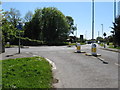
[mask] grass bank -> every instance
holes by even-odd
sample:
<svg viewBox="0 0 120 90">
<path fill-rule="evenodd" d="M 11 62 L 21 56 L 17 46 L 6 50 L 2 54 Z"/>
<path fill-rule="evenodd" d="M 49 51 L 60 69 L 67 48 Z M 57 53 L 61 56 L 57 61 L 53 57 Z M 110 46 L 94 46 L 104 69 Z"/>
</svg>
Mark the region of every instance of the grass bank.
<svg viewBox="0 0 120 90">
<path fill-rule="evenodd" d="M 12 59 L 2 60 L 2 85 L 3 89 L 6 88 L 52 88 L 52 79 L 53 81 L 51 66 L 44 58 L 40 57 L 33 57 L 31 58 L 22 58 Z"/>
</svg>

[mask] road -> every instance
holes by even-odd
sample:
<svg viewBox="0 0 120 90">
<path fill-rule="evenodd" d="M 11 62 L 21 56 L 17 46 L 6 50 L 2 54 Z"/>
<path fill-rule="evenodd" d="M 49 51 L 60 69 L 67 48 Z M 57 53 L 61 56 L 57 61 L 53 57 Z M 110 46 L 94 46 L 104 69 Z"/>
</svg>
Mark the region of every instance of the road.
<svg viewBox="0 0 120 90">
<path fill-rule="evenodd" d="M 35 47 L 25 48 L 21 49 L 21 52 L 27 53 L 31 53 L 31 55 L 36 56 L 41 56 L 49 59 L 55 63 L 56 69 L 53 70 L 54 76 L 56 78 L 60 81 L 59 82 L 54 84 L 55 87 L 58 88 L 118 88 L 118 65 L 119 67 L 118 60 L 118 53 L 116 52 L 108 51 L 100 49 L 100 46 L 98 46 L 97 53 L 101 54 L 103 56 L 99 57 L 101 58 L 105 61 L 109 63 L 107 64 L 103 63 L 102 61 L 97 58 L 93 56 L 86 56 L 85 53 L 74 53 L 74 52 L 76 48 L 75 46 L 71 47 L 63 46 L 42 46 L 40 47 Z M 88 52 L 86 53 L 90 53 L 91 45 L 83 45 L 82 48 L 82 50 Z M 11 52 L 11 53 L 14 52 L 18 51 L 16 49 L 18 48 L 8 48 L 10 49 L 6 49 L 6 53 Z"/>
</svg>

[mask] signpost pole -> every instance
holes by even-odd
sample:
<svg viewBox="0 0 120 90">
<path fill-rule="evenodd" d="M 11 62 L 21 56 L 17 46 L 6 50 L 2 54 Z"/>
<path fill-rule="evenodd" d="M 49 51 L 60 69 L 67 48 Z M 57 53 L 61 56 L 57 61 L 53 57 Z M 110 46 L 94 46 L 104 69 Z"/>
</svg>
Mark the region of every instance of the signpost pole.
<svg viewBox="0 0 120 90">
<path fill-rule="evenodd" d="M 22 30 L 22 23 L 19 22 L 19 25 L 17 25 L 17 29 L 19 30 L 19 41 L 18 52 L 20 55 L 20 30 Z"/>
<path fill-rule="evenodd" d="M 19 45 L 18 52 L 20 55 L 20 29 L 19 32 Z"/>
</svg>

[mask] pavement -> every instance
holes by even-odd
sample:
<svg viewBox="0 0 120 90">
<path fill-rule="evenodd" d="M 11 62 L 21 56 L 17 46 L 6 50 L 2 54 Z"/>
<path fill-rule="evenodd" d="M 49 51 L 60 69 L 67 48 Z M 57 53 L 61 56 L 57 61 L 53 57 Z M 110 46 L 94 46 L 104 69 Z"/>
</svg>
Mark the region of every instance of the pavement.
<svg viewBox="0 0 120 90">
<path fill-rule="evenodd" d="M 101 49 L 101 48 L 99 45 L 97 52 L 103 55 L 100 57 L 103 61 L 107 61 L 109 63 L 107 64 L 103 63 L 99 58 L 91 56 L 87 56 L 83 53 L 74 53 L 74 52 L 76 48 L 75 46 L 70 47 L 64 46 L 39 46 L 41 47 L 36 47 L 22 48 L 21 50 L 21 54 L 17 54 L 17 48 L 7 48 L 5 53 L 2 54 L 2 59 L 15 58 L 30 57 L 37 56 L 41 56 L 46 58 L 55 63 L 56 69 L 53 70 L 54 77 L 57 79 L 58 79 L 58 83 L 55 83 L 54 86 L 56 88 L 117 88 L 118 86 L 118 69 L 119 65 L 118 60 L 118 52 L 114 52 L 106 50 Z M 90 52 L 91 45 L 83 45 L 82 48 L 83 51 L 91 53 Z"/>
<path fill-rule="evenodd" d="M 120 54 L 120 49 L 116 49 L 108 48 L 109 47 L 103 48 L 103 47 L 100 49 L 111 51 L 115 52 L 119 52 Z"/>
</svg>

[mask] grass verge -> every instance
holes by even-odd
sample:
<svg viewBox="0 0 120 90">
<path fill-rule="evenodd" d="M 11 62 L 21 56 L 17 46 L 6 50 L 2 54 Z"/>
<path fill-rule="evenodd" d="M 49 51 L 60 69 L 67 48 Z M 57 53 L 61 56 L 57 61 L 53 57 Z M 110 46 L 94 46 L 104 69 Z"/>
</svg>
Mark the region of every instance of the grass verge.
<svg viewBox="0 0 120 90">
<path fill-rule="evenodd" d="M 112 46 L 108 47 L 114 49 L 120 49 L 120 47 L 116 47 L 116 48 Z"/>
<path fill-rule="evenodd" d="M 2 62 L 0 60 L 0 90 L 2 89 Z"/>
<path fill-rule="evenodd" d="M 5 88 L 52 88 L 52 79 L 53 81 L 51 66 L 44 58 L 40 57 L 33 57 L 31 58 L 22 58 L 12 59 L 2 60 L 2 86 L 3 90 Z"/>
</svg>

